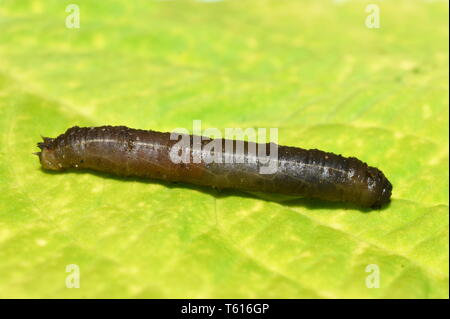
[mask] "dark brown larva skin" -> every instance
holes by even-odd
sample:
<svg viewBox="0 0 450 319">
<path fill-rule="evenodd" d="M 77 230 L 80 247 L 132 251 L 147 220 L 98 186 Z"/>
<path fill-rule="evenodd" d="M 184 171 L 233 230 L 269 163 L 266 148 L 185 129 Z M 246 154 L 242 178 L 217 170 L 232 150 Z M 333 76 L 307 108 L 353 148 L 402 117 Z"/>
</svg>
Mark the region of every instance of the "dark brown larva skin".
<svg viewBox="0 0 450 319">
<path fill-rule="evenodd" d="M 349 202 L 366 207 L 379 208 L 390 202 L 392 185 L 380 170 L 370 166 L 355 158 L 346 158 L 339 155 L 318 150 L 308 150 L 292 147 L 278 146 L 278 168 L 274 174 L 261 174 L 258 163 L 247 161 L 243 163 L 209 163 L 203 162 L 175 163 L 170 159 L 169 150 L 179 140 L 170 140 L 170 133 L 131 129 L 123 126 L 85 127 L 87 128 L 72 127 L 56 138 L 44 138 L 44 142 L 37 144 L 43 151 L 38 153 L 42 167 L 49 170 L 80 169 L 90 169 L 115 174 L 121 176 L 133 176 L 183 182 L 220 188 L 231 188 L 243 190 L 276 193 L 335 201 Z M 223 141 L 223 156 L 235 156 L 234 152 L 226 152 L 224 139 Z M 256 148 L 263 147 L 268 149 L 269 144 L 256 144 Z M 243 142 L 247 151 L 251 143 Z M 191 147 L 189 151 L 192 157 L 192 135 L 191 140 Z M 203 141 L 203 146 L 210 141 Z M 245 156 L 249 156 L 246 151 Z"/>
</svg>

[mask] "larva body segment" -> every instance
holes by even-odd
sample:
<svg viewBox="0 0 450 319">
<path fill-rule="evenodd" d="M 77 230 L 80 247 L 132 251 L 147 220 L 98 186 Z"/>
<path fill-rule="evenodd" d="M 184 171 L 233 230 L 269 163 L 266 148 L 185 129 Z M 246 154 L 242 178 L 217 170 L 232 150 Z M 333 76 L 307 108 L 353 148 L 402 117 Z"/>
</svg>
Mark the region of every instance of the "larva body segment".
<svg viewBox="0 0 450 319">
<path fill-rule="evenodd" d="M 270 144 L 257 144 L 244 141 L 244 153 L 236 152 L 236 141 L 222 140 L 222 149 L 217 160 L 212 162 L 203 160 L 205 152 L 214 157 L 214 152 L 207 151 L 202 147 L 211 141 L 201 141 L 200 155 L 193 145 L 193 136 L 188 136 L 190 143 L 188 151 L 189 162 L 175 163 L 169 154 L 177 140 L 171 140 L 169 133 L 131 129 L 123 126 L 104 126 L 100 127 L 71 128 L 56 138 L 46 138 L 38 145 L 42 151 L 38 153 L 42 167 L 51 170 L 78 169 L 90 169 L 110 173 L 121 176 L 133 176 L 183 182 L 220 188 L 232 188 L 247 191 L 267 192 L 314 198 L 331 201 L 341 201 L 354 203 L 361 206 L 377 208 L 386 205 L 390 200 L 392 185 L 381 171 L 355 158 L 346 158 L 339 155 L 318 150 L 308 150 L 292 147 L 278 146 L 277 170 L 271 174 L 260 174 L 261 164 L 249 150 L 253 147 L 257 150 L 261 148 L 268 149 Z M 237 157 L 243 155 L 244 162 L 238 163 Z M 228 142 L 233 146 L 230 152 L 225 146 Z M 200 156 L 201 161 L 194 162 L 194 156 Z"/>
</svg>

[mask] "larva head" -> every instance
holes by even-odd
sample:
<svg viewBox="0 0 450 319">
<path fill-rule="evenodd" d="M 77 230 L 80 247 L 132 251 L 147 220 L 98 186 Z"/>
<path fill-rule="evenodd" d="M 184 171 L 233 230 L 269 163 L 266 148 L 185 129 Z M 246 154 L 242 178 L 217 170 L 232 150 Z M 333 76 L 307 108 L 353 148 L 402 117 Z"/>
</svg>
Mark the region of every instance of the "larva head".
<svg viewBox="0 0 450 319">
<path fill-rule="evenodd" d="M 390 202 L 391 195 L 393 187 L 392 185 L 382 172 L 376 168 L 370 166 L 368 170 L 369 176 L 369 189 L 374 192 L 375 199 L 371 207 L 374 208 L 380 208 L 386 205 Z"/>
<path fill-rule="evenodd" d="M 43 137 L 43 142 L 37 143 L 37 145 L 41 150 L 41 152 L 35 153 L 35 154 L 39 156 L 40 162 L 43 168 L 49 170 L 61 170 L 62 166 L 59 159 L 58 158 L 54 149 L 53 144 L 54 139 L 52 138 Z"/>
</svg>

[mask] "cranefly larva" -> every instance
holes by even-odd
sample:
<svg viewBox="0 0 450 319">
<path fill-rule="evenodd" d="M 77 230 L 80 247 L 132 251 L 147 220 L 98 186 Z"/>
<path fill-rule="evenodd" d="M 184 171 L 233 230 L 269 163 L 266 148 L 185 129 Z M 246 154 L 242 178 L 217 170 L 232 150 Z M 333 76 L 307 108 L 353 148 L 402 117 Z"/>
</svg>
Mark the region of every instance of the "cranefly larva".
<svg viewBox="0 0 450 319">
<path fill-rule="evenodd" d="M 90 169 L 122 176 L 133 176 L 183 182 L 220 188 L 232 188 L 247 191 L 254 191 L 276 193 L 335 201 L 351 202 L 364 207 L 380 208 L 390 202 L 392 185 L 380 170 L 352 157 L 346 157 L 314 149 L 310 150 L 278 145 L 277 164 L 276 172 L 269 174 L 261 174 L 258 160 L 254 161 L 254 155 L 249 152 L 253 147 L 267 149 L 270 145 L 239 141 L 244 145 L 244 162 L 228 160 L 239 157 L 236 151 L 238 141 L 221 139 L 223 148 L 219 150 L 206 150 L 202 147 L 199 154 L 195 154 L 196 150 L 193 144 L 194 135 L 183 135 L 190 140 L 187 149 L 190 161 L 184 162 L 174 162 L 170 153 L 177 140 L 171 139 L 171 133 L 132 129 L 122 126 L 104 126 L 100 127 L 73 127 L 55 138 L 44 137 L 43 142 L 37 143 L 41 151 L 37 153 L 43 168 L 50 170 L 79 169 Z M 220 161 L 205 161 L 201 155 L 199 162 L 191 159 L 206 152 L 210 155 L 216 151 L 220 156 Z M 232 145 L 231 151 L 224 146 Z M 201 145 L 207 143 L 201 140 Z"/>
</svg>

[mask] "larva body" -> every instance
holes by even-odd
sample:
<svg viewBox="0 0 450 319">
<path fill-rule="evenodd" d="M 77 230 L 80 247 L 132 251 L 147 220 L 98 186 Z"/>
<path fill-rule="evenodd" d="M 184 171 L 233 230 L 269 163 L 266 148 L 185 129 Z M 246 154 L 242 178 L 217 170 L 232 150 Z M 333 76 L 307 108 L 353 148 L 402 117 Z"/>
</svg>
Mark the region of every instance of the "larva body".
<svg viewBox="0 0 450 319">
<path fill-rule="evenodd" d="M 360 206 L 378 208 L 390 202 L 392 186 L 381 171 L 364 163 L 356 158 L 346 158 L 339 155 L 318 150 L 308 150 L 292 147 L 278 146 L 277 170 L 271 174 L 260 174 L 261 165 L 249 149 L 269 148 L 269 144 L 257 144 L 244 141 L 244 153 L 236 153 L 236 141 L 222 140 L 223 147 L 220 153 L 220 160 L 211 162 L 203 160 L 195 162 L 194 157 L 203 159 L 202 151 L 214 156 L 213 152 L 196 149 L 193 145 L 193 136 L 188 136 L 191 142 L 188 147 L 189 161 L 178 163 L 171 158 L 170 153 L 177 140 L 171 140 L 169 133 L 131 129 L 123 126 L 85 127 L 87 128 L 74 127 L 55 138 L 44 138 L 44 142 L 38 144 L 42 151 L 38 153 L 42 167 L 51 170 L 78 169 L 90 169 L 115 174 L 121 176 L 132 176 L 182 182 L 221 188 L 232 188 L 247 191 L 255 191 L 275 193 L 314 198 L 331 201 L 341 201 L 354 203 Z M 225 143 L 232 143 L 233 149 L 227 151 Z M 230 160 L 243 155 L 242 161 Z M 202 147 L 210 141 L 201 141 Z"/>
</svg>

